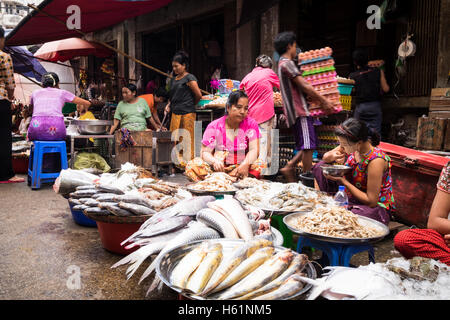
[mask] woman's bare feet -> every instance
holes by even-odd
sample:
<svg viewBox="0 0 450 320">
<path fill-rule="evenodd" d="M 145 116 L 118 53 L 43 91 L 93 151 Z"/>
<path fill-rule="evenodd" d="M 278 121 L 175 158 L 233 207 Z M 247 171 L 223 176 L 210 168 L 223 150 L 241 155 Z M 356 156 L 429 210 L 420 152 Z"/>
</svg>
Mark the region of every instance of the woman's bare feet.
<svg viewBox="0 0 450 320">
<path fill-rule="evenodd" d="M 24 178 L 20 178 L 20 177 L 15 176 L 13 177 L 8 180 L 4 181 L 0 181 L 0 183 L 20 183 L 25 182 L 25 179 Z"/>
</svg>

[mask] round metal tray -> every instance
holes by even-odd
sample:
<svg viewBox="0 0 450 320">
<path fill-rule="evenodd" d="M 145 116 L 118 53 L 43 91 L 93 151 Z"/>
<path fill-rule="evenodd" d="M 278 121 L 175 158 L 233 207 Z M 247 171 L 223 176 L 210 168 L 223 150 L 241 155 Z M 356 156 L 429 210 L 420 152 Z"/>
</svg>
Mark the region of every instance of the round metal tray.
<svg viewBox="0 0 450 320">
<path fill-rule="evenodd" d="M 196 246 L 205 240 L 201 240 L 177 247 L 166 253 L 164 256 L 160 257 L 156 264 L 156 272 L 160 279 L 169 287 L 187 298 L 195 300 L 212 300 L 210 297 L 210 299 L 188 294 L 179 288 L 172 286 L 169 280 L 171 273 L 181 259 Z M 246 240 L 222 239 L 215 239 L 211 240 L 206 240 L 215 243 L 222 243 L 224 253 L 230 252 L 237 246 L 241 245 Z M 316 270 L 310 261 L 302 272 L 306 272 L 307 276 L 312 279 L 316 279 L 317 275 Z M 305 284 L 305 286 L 298 292 L 287 299 L 286 300 L 292 299 L 308 292 L 312 286 L 311 284 Z M 276 253 L 286 249 L 286 248 L 278 246 L 274 246 Z"/>
<path fill-rule="evenodd" d="M 237 190 L 223 191 L 215 191 L 197 190 L 190 187 L 186 187 L 187 191 L 191 192 L 193 194 L 205 196 L 206 195 L 216 196 L 225 195 L 235 195 L 235 194 Z"/>
<path fill-rule="evenodd" d="M 346 238 L 332 237 L 314 233 L 307 232 L 303 230 L 292 227 L 291 222 L 292 220 L 297 218 L 308 214 L 310 212 L 297 212 L 288 215 L 283 218 L 283 221 L 288 228 L 294 233 L 303 236 L 317 240 L 322 241 L 344 244 L 359 244 L 363 243 L 376 242 L 381 240 L 390 233 L 389 228 L 385 225 L 375 220 L 362 216 L 358 216 L 358 222 L 363 225 L 373 227 L 379 229 L 384 233 L 379 236 L 368 238 Z"/>
</svg>

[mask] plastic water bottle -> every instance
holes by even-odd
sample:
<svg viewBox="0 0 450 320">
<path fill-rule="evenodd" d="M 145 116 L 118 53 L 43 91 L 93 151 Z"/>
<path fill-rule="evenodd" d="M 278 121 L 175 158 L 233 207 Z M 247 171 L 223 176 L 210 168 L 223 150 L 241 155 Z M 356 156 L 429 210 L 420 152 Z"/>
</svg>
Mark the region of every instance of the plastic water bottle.
<svg viewBox="0 0 450 320">
<path fill-rule="evenodd" d="M 345 187 L 343 186 L 339 186 L 339 190 L 336 194 L 334 198 L 334 200 L 338 205 L 343 207 L 346 208 L 348 207 L 348 198 L 346 193 L 345 192 Z"/>
</svg>

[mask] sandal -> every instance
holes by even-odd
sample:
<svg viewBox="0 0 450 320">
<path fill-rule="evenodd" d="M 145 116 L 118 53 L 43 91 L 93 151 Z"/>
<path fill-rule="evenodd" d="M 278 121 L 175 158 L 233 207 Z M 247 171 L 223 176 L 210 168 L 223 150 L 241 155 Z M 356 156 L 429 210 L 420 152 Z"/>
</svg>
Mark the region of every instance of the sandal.
<svg viewBox="0 0 450 320">
<path fill-rule="evenodd" d="M 15 183 L 20 183 L 25 182 L 25 179 L 23 178 L 13 177 L 8 180 L 2 181 L 0 181 L 0 184 Z"/>
</svg>

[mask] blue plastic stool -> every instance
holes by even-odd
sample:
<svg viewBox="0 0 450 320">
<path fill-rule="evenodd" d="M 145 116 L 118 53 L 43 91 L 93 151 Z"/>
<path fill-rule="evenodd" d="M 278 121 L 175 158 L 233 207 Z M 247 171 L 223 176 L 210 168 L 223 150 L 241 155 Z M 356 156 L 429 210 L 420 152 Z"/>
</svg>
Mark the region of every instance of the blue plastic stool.
<svg viewBox="0 0 450 320">
<path fill-rule="evenodd" d="M 328 258 L 329 266 L 340 266 L 340 260 L 342 249 L 342 245 L 338 244 L 321 241 L 316 240 L 305 237 L 300 236 L 297 245 L 297 253 L 301 253 L 303 247 L 310 247 L 322 251 L 326 256 Z"/>
<path fill-rule="evenodd" d="M 59 176 L 60 172 L 52 173 L 42 173 L 44 154 L 49 153 L 59 153 L 61 158 L 61 169 L 67 169 L 68 167 L 66 145 L 65 141 L 34 141 L 31 149 L 30 156 L 28 172 L 28 185 L 33 189 L 39 189 L 42 183 L 50 183 L 55 181 L 58 176 Z"/>
<path fill-rule="evenodd" d="M 369 255 L 369 261 L 375 263 L 375 256 L 373 246 L 369 244 L 364 244 L 348 245 L 316 240 L 305 237 L 299 237 L 297 245 L 297 252 L 301 253 L 302 247 L 311 247 L 321 251 L 325 254 L 328 259 L 329 266 L 341 266 L 350 267 L 350 261 L 353 255 L 360 252 L 368 251 Z"/>
<path fill-rule="evenodd" d="M 342 251 L 340 260 L 341 266 L 349 267 L 352 256 L 360 252 L 368 251 L 369 259 L 370 262 L 375 263 L 375 258 L 374 249 L 372 245 L 368 244 L 362 244 L 360 245 L 348 245 L 344 246 Z"/>
</svg>

